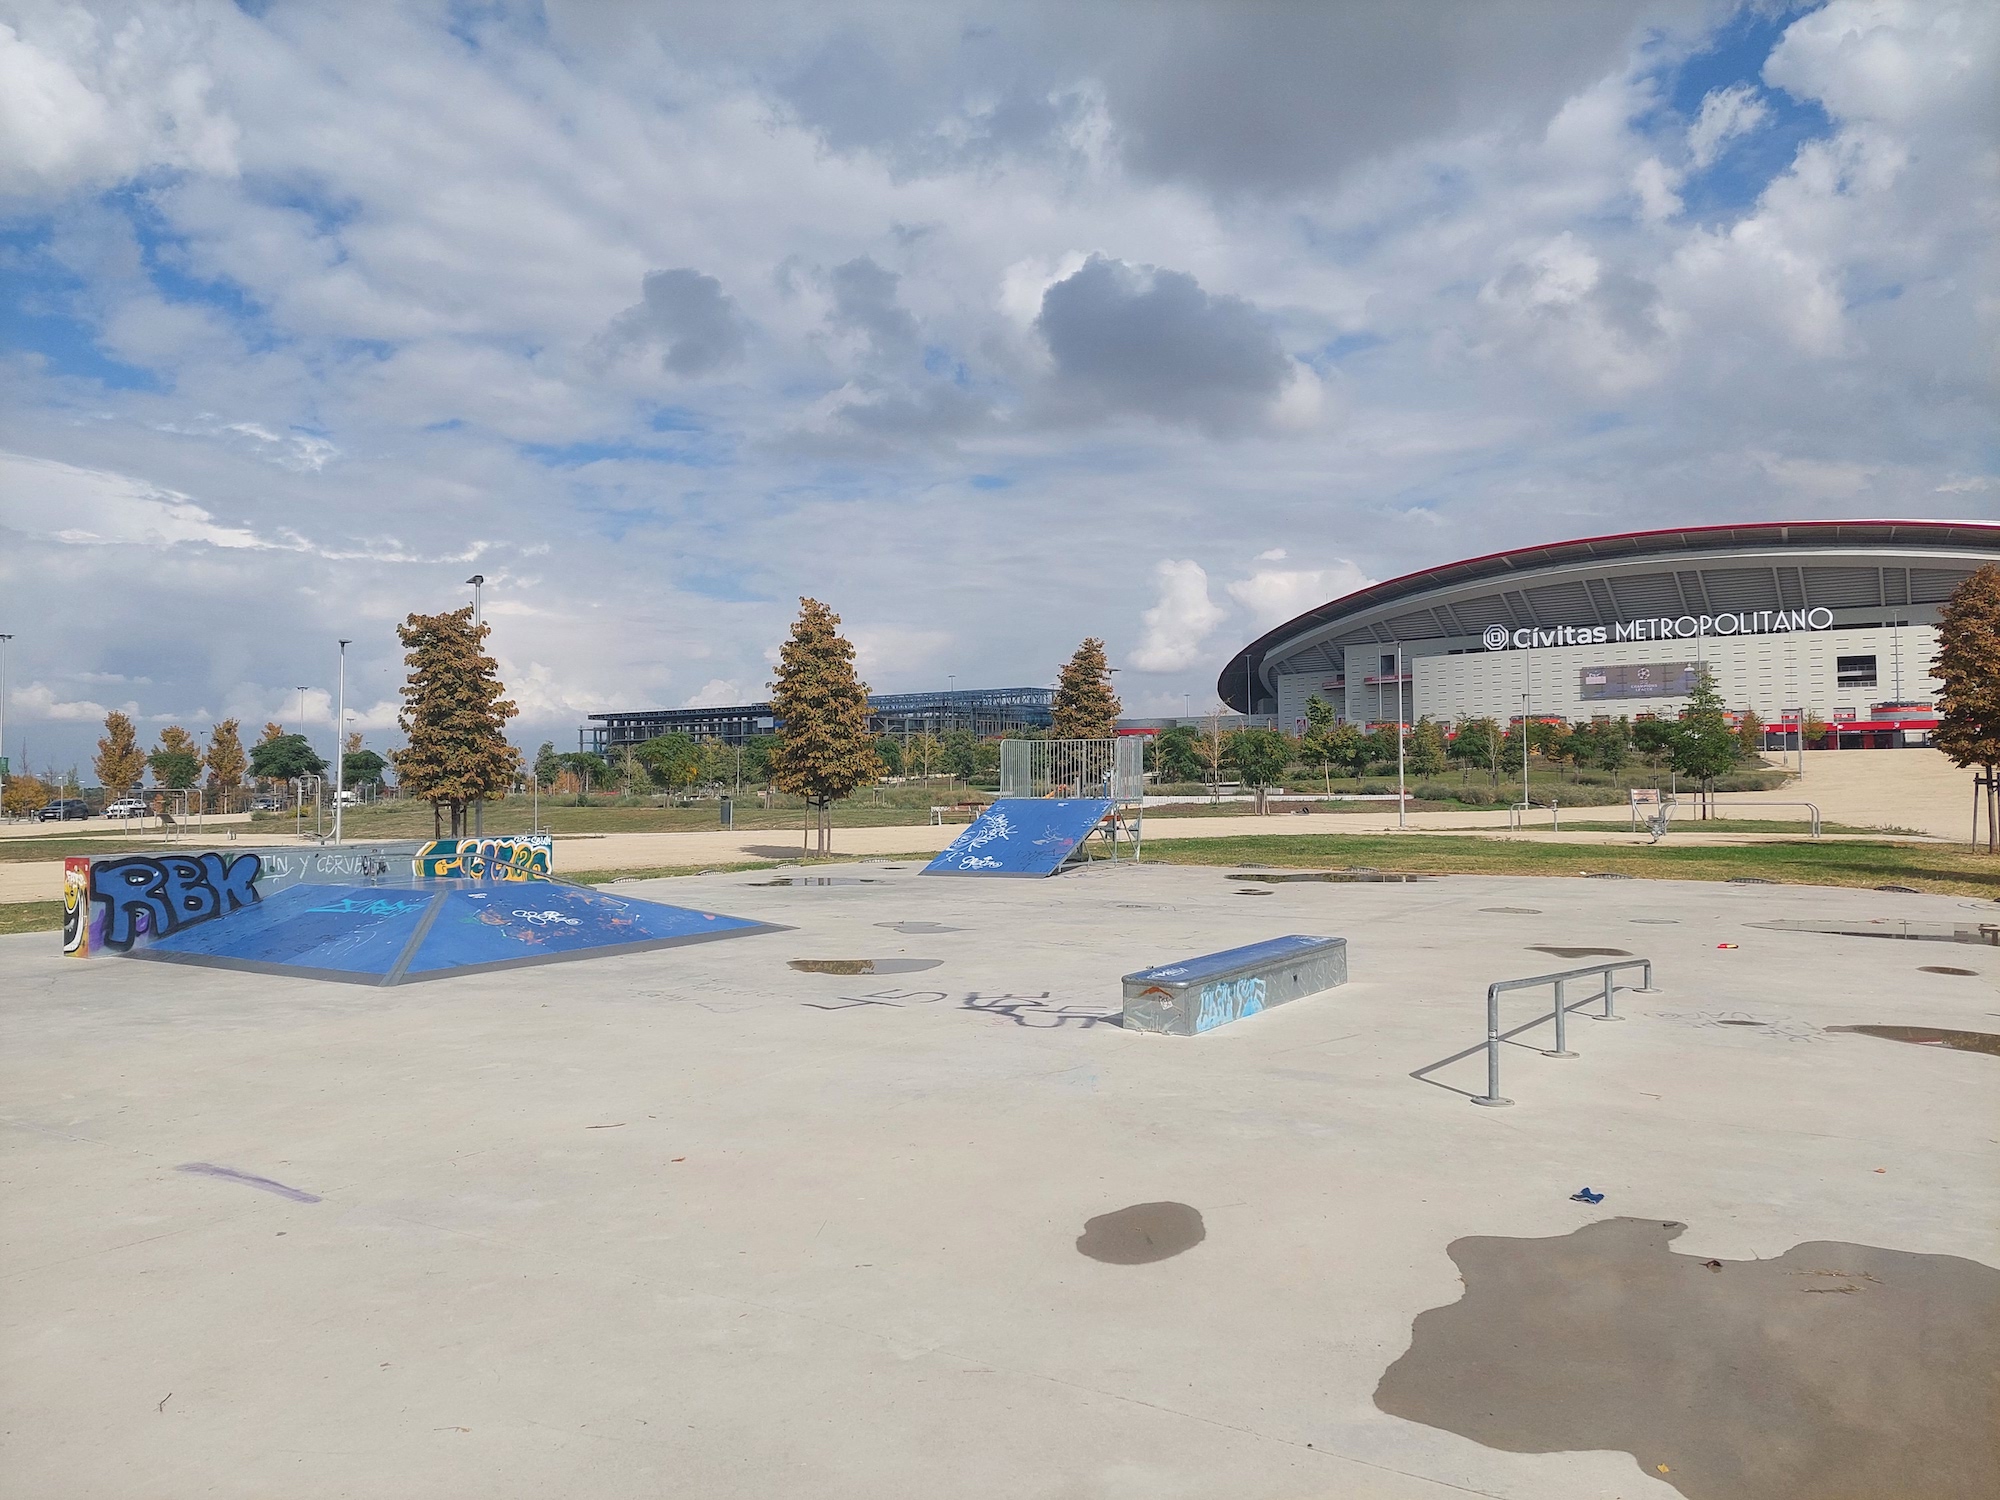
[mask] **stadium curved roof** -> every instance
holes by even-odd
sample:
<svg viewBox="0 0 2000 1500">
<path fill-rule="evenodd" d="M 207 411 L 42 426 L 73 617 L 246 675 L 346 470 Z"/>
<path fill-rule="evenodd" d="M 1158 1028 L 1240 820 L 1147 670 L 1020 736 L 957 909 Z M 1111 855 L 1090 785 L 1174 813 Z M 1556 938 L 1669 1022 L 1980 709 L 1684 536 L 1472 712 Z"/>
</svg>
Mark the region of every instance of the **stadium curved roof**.
<svg viewBox="0 0 2000 1500">
<path fill-rule="evenodd" d="M 2000 522 L 1910 520 L 1837 520 L 1682 527 L 1612 534 L 1512 549 L 1412 572 L 1329 601 L 1268 631 L 1233 656 L 1217 679 L 1218 694 L 1231 708 L 1248 711 L 1252 681 L 1265 681 L 1268 666 L 1303 655 L 1308 637 L 1331 646 L 1472 636 L 1488 625 L 1594 624 L 1627 613 L 1746 608 L 1781 608 L 1814 605 L 1892 607 L 1938 602 L 1965 567 L 1909 568 L 1899 582 L 1884 579 L 1878 567 L 1789 568 L 1729 561 L 1729 554 L 1809 553 L 1986 554 L 2000 562 Z M 1297 663 L 1304 671 L 1333 665 L 1330 657 Z"/>
</svg>

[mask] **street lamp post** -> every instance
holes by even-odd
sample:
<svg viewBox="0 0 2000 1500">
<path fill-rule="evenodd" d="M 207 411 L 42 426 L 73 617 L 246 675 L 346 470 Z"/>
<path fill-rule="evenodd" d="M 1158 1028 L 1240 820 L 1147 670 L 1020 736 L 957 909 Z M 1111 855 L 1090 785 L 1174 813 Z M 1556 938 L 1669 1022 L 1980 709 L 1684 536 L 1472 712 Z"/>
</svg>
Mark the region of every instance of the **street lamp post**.
<svg viewBox="0 0 2000 1500">
<path fill-rule="evenodd" d="M 343 841 L 344 783 L 344 732 L 345 718 L 344 701 L 345 649 L 351 640 L 342 638 L 338 643 L 339 655 L 338 696 L 335 720 L 335 747 L 336 795 L 333 820 L 333 842 L 338 847 Z"/>
<path fill-rule="evenodd" d="M 1395 684 L 1398 695 L 1397 736 L 1398 799 L 1398 829 L 1406 828 L 1405 745 L 1402 657 L 1398 643 L 1395 655 Z"/>
<path fill-rule="evenodd" d="M 475 574 L 464 581 L 474 588 L 475 632 L 475 653 L 479 648 L 479 635 L 483 626 L 482 591 L 484 580 L 483 574 Z M 483 798 L 477 798 L 473 804 L 474 836 L 483 835 Z"/>
</svg>

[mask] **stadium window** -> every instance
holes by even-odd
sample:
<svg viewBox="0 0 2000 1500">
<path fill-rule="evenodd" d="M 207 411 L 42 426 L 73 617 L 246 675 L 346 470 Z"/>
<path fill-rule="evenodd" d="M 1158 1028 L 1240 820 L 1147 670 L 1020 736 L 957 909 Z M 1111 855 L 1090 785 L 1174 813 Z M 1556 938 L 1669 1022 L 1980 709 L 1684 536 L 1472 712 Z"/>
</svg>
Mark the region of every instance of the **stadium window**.
<svg viewBox="0 0 2000 1500">
<path fill-rule="evenodd" d="M 1837 657 L 1837 685 L 1845 687 L 1852 686 L 1877 686 L 1877 659 L 1874 655 Z"/>
</svg>

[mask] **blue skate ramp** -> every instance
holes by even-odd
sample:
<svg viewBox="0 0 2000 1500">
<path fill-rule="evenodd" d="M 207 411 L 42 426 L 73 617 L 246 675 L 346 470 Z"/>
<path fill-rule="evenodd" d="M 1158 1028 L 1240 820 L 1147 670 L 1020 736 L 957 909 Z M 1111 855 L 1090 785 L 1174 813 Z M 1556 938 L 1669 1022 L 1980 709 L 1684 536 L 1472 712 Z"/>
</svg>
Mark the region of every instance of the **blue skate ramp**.
<svg viewBox="0 0 2000 1500">
<path fill-rule="evenodd" d="M 252 906 L 179 930 L 133 949 L 132 957 L 383 986 L 783 930 L 778 926 L 542 880 L 488 883 L 441 879 L 398 885 L 300 885 L 282 889 Z"/>
<path fill-rule="evenodd" d="M 924 869 L 923 874 L 1028 877 L 1045 877 L 1055 873 L 1114 806 L 1109 799 L 1007 799 L 994 802 Z"/>
</svg>

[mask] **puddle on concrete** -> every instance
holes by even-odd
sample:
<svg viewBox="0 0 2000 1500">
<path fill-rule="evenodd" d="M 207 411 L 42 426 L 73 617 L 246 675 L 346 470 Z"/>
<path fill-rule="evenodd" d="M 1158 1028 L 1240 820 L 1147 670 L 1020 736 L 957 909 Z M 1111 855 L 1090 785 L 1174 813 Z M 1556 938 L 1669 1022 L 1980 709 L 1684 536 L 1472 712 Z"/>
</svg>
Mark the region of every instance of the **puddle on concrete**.
<svg viewBox="0 0 2000 1500">
<path fill-rule="evenodd" d="M 1956 967 L 1937 965 L 1919 966 L 1919 972 L 1944 975 L 1966 977 L 1976 977 L 1979 971 Z"/>
<path fill-rule="evenodd" d="M 1856 1025 L 1826 1027 L 1827 1032 L 1860 1034 L 1893 1041 L 2000 1056 L 2000 1035 L 1973 1031 L 1900 1025 Z"/>
<path fill-rule="evenodd" d="M 1877 886 L 1871 889 L 1877 892 L 1907 894 L 1920 894 L 1921 892 L 1916 888 L 1895 884 Z"/>
<path fill-rule="evenodd" d="M 843 886 L 881 883 L 873 879 L 860 877 L 814 876 L 779 877 L 769 881 L 749 883 L 761 887 L 789 887 L 793 886 L 810 887 Z"/>
<path fill-rule="evenodd" d="M 1772 885 L 1780 883 L 1769 878 L 1749 876 L 1742 876 L 1738 877 L 1730 877 L 1726 883 L 1738 885 Z"/>
<path fill-rule="evenodd" d="M 1235 894 L 1250 896 L 1269 896 L 1276 893 L 1270 889 L 1249 889 L 1238 889 Z"/>
<path fill-rule="evenodd" d="M 895 922 L 878 922 L 875 926 L 895 931 L 907 935 L 923 935 L 966 931 L 967 929 L 929 921 L 910 920 Z"/>
<path fill-rule="evenodd" d="M 1604 880 L 1630 880 L 1636 878 L 1631 875 L 1619 872 L 1584 872 L 1585 878 Z"/>
<path fill-rule="evenodd" d="M 1132 1265 L 1151 1263 L 1177 1256 L 1205 1240 L 1205 1226 L 1199 1210 L 1179 1202 L 1153 1202 L 1138 1204 L 1089 1219 L 1074 1246 L 1083 1255 L 1107 1264 Z"/>
<path fill-rule="evenodd" d="M 1628 950 L 1600 947 L 1570 947 L 1551 945 L 1529 945 L 1528 951 L 1536 951 L 1567 959 L 1572 959 L 1599 956 L 1608 957 L 1627 957 L 1631 956 Z"/>
<path fill-rule="evenodd" d="M 1768 1024 L 1762 1021 L 1747 1019 L 1725 1018 L 1718 1018 L 1715 1024 L 1723 1026 L 1740 1027 L 1762 1027 Z"/>
<path fill-rule="evenodd" d="M 1412 883 L 1427 882 L 1438 877 L 1428 873 L 1385 871 L 1362 868 L 1354 868 L 1337 871 L 1240 872 L 1227 875 L 1228 879 L 1269 883 L 1319 882 L 1332 883 Z"/>
<path fill-rule="evenodd" d="M 1536 914 L 1541 914 L 1541 909 L 1508 906 L 1498 906 L 1479 909 L 1483 912 L 1497 914 L 1517 914 L 1521 915 Z"/>
<path fill-rule="evenodd" d="M 1678 925 L 1678 919 L 1628 919 L 1635 925 Z"/>
<path fill-rule="evenodd" d="M 1641 1472 L 1696 1500 L 1798 1500 L 1802 1497 L 1918 1496 L 1954 1500 L 1991 1496 L 2000 1461 L 2000 1271 L 1970 1260 L 1837 1242 L 1802 1243 L 1771 1260 L 1708 1262 L 1669 1248 L 1685 1226 L 1624 1218 L 1600 1221 L 1558 1238 L 1465 1237 L 1448 1248 L 1466 1289 L 1459 1301 L 1418 1315 L 1409 1350 L 1385 1371 L 1374 1400 L 1386 1412 L 1517 1454 L 1619 1449 L 1633 1455 Z"/>
<path fill-rule="evenodd" d="M 918 972 L 941 966 L 942 960 L 887 958 L 883 959 L 796 959 L 788 962 L 788 968 L 802 972 L 839 975 L 860 975 L 906 973 Z"/>
</svg>

